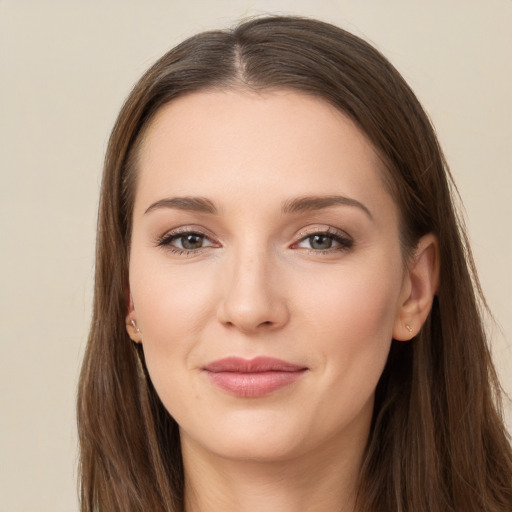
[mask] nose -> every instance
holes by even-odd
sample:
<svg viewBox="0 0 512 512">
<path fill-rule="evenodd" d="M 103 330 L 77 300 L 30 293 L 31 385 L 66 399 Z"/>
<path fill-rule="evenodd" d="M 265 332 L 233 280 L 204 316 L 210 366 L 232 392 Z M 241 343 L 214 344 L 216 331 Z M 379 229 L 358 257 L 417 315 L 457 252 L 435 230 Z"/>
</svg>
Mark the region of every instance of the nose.
<svg viewBox="0 0 512 512">
<path fill-rule="evenodd" d="M 224 274 L 223 295 L 218 308 L 218 320 L 226 326 L 236 328 L 247 334 L 253 334 L 275 330 L 283 327 L 289 321 L 289 310 L 283 286 L 279 277 L 279 270 L 268 255 L 260 252 L 259 254 L 241 254 L 235 255 L 226 262 L 226 270 Z"/>
</svg>

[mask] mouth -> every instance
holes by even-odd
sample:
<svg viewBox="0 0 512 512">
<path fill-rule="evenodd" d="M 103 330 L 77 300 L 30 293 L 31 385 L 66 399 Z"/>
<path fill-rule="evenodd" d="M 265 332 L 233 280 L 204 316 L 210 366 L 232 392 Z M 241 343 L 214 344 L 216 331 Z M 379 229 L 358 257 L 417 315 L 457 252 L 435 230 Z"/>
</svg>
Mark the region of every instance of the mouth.
<svg viewBox="0 0 512 512">
<path fill-rule="evenodd" d="M 202 368 L 213 385 L 230 394 L 240 397 L 261 397 L 293 384 L 308 371 L 307 367 L 298 365 L 278 359 L 267 357 L 259 357 L 249 360 L 236 357 L 229 357 L 209 363 Z"/>
</svg>

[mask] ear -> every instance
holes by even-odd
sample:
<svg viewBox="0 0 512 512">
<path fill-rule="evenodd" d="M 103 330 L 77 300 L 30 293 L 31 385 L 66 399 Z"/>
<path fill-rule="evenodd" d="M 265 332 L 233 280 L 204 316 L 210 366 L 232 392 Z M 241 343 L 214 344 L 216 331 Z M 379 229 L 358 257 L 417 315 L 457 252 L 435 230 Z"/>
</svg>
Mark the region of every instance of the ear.
<svg viewBox="0 0 512 512">
<path fill-rule="evenodd" d="M 136 314 L 133 303 L 133 299 L 129 290 L 127 291 L 129 304 L 128 308 L 128 312 L 125 319 L 126 327 L 127 332 L 130 338 L 136 343 L 142 343 L 142 334 L 140 330 L 137 325 Z"/>
<path fill-rule="evenodd" d="M 432 233 L 421 238 L 416 247 L 414 254 L 409 263 L 405 274 L 398 308 L 393 331 L 393 338 L 402 341 L 408 341 L 419 332 L 431 309 L 433 300 L 439 286 L 440 261 L 438 240 Z"/>
</svg>

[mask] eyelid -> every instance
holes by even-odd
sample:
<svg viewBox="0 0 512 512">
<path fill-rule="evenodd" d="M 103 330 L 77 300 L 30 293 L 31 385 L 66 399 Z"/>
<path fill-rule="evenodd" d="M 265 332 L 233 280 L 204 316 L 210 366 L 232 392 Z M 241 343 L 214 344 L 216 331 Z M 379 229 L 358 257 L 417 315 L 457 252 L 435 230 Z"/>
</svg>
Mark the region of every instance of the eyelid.
<svg viewBox="0 0 512 512">
<path fill-rule="evenodd" d="M 338 228 L 334 228 L 333 226 L 328 226 L 317 225 L 305 228 L 300 231 L 297 236 L 297 241 L 300 241 L 310 236 L 317 234 L 325 234 L 333 236 L 338 236 L 348 240 L 352 240 L 352 238 L 347 232 L 342 230 Z"/>
<path fill-rule="evenodd" d="M 158 236 L 155 241 L 155 245 L 164 249 L 175 250 L 175 252 L 197 253 L 202 250 L 211 247 L 220 247 L 221 245 L 216 239 L 210 231 L 200 226 L 194 225 L 186 225 L 171 229 L 167 231 L 162 235 Z M 188 234 L 193 234 L 198 235 L 208 240 L 212 244 L 207 246 L 196 249 L 182 249 L 170 244 L 171 240 Z"/>
<path fill-rule="evenodd" d="M 297 240 L 292 244 L 292 248 L 307 250 L 319 254 L 323 253 L 323 254 L 335 251 L 341 251 L 350 249 L 353 246 L 354 242 L 353 238 L 346 232 L 337 228 L 330 226 L 313 226 L 307 228 L 298 233 Z M 338 246 L 323 250 L 298 247 L 300 243 L 315 235 L 326 235 L 338 243 Z"/>
<path fill-rule="evenodd" d="M 185 234 L 190 233 L 194 233 L 199 234 L 206 237 L 210 239 L 216 239 L 215 235 L 209 230 L 204 227 L 199 225 L 192 224 L 190 225 L 186 225 L 180 226 L 166 230 L 163 234 L 156 238 L 161 239 L 173 235 Z"/>
</svg>

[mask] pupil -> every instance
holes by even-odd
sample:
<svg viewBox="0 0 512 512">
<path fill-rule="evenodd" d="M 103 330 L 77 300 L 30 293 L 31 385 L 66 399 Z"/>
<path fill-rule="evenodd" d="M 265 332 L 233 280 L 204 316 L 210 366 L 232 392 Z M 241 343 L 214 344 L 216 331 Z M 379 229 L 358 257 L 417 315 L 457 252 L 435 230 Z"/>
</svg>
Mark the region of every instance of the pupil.
<svg viewBox="0 0 512 512">
<path fill-rule="evenodd" d="M 192 235 L 187 235 L 183 237 L 182 238 L 182 246 L 186 249 L 196 249 L 201 247 L 202 243 L 202 237 L 198 235 Z"/>
<path fill-rule="evenodd" d="M 311 247 L 314 249 L 323 249 L 323 250 L 331 248 L 332 244 L 332 239 L 326 236 L 322 235 L 314 235 L 311 240 Z"/>
</svg>

